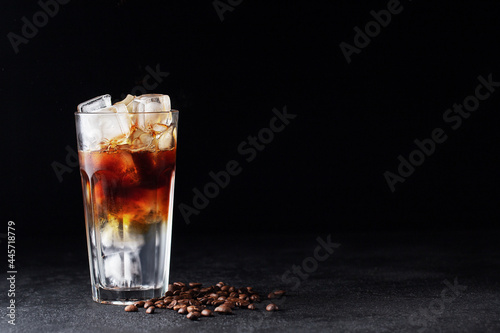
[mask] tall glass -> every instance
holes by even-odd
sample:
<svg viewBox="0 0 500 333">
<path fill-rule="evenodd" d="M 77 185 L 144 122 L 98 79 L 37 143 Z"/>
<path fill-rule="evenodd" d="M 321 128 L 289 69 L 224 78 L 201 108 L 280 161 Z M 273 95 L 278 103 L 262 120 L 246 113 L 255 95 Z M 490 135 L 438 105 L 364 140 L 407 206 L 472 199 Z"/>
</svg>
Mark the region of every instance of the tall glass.
<svg viewBox="0 0 500 333">
<path fill-rule="evenodd" d="M 92 293 L 94 301 L 102 303 L 117 304 L 129 304 L 135 301 L 149 299 L 163 295 L 168 287 L 171 244 L 173 197 L 176 157 L 178 111 L 173 110 L 168 112 L 128 113 L 123 114 L 111 113 L 75 113 L 80 169 L 82 181 Z M 106 138 L 107 128 L 125 123 L 131 125 L 121 136 Z M 93 135 L 90 131 L 97 131 Z"/>
</svg>

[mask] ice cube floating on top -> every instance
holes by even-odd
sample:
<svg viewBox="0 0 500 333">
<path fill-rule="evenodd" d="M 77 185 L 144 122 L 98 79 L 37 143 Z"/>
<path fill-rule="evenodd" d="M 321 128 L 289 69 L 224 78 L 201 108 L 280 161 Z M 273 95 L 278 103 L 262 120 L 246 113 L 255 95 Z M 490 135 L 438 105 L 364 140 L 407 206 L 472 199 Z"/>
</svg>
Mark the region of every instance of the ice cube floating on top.
<svg viewBox="0 0 500 333">
<path fill-rule="evenodd" d="M 78 105 L 78 113 L 94 114 L 94 116 L 81 118 L 81 138 L 82 146 L 87 150 L 97 150 L 116 145 L 130 145 L 137 148 L 155 144 L 160 149 L 168 149 L 173 147 L 176 134 L 171 131 L 175 128 L 169 128 L 173 116 L 167 112 L 172 110 L 169 95 L 155 94 L 146 94 L 139 96 L 128 95 L 124 100 L 111 105 L 111 96 L 107 94 L 86 101 Z M 159 136 L 165 131 L 165 135 Z M 155 112 L 166 112 L 164 113 L 153 113 Z M 137 140 L 140 136 L 141 140 Z"/>
<path fill-rule="evenodd" d="M 154 112 L 171 111 L 171 103 L 168 95 L 158 94 L 146 94 L 139 96 L 127 95 L 127 97 L 123 100 L 114 104 L 114 106 L 125 105 L 128 112 L 134 113 L 149 112 Z M 79 104 L 78 107 L 78 112 L 87 113 L 94 113 L 123 112 L 123 108 L 119 110 L 107 109 L 112 106 L 111 101 L 111 96 L 107 94 L 105 95 L 99 96 Z"/>
</svg>

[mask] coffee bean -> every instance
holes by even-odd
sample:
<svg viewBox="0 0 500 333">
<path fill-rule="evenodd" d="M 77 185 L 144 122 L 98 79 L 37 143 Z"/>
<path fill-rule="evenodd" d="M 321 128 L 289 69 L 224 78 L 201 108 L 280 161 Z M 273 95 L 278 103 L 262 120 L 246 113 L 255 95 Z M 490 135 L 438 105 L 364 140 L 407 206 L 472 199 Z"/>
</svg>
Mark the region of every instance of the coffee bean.
<svg viewBox="0 0 500 333">
<path fill-rule="evenodd" d="M 126 306 L 124 310 L 127 312 L 137 312 L 138 310 L 137 306 L 136 306 L 132 304 L 127 306 Z"/>
<path fill-rule="evenodd" d="M 178 288 L 181 288 L 186 286 L 185 283 L 181 282 L 174 282 L 173 285 Z"/>
<path fill-rule="evenodd" d="M 138 301 L 133 304 L 137 307 L 144 307 L 145 302 L 143 301 Z"/>
<path fill-rule="evenodd" d="M 200 283 L 191 282 L 187 285 L 189 285 L 189 287 L 193 288 L 197 288 L 198 286 L 198 288 L 202 286 L 202 284 Z"/>
<path fill-rule="evenodd" d="M 186 305 L 182 305 L 179 304 L 175 305 L 172 309 L 175 311 L 177 311 L 182 308 L 186 308 Z"/>
<path fill-rule="evenodd" d="M 186 318 L 192 320 L 197 320 L 198 318 L 194 312 L 191 312 L 187 314 Z"/>
<path fill-rule="evenodd" d="M 170 291 L 165 292 L 165 297 L 173 296 L 173 291 L 172 291 L 168 290 Z"/>
<path fill-rule="evenodd" d="M 276 298 L 276 295 L 272 292 L 270 293 L 269 293 L 267 297 L 269 298 L 267 299 L 272 299 Z"/>
<path fill-rule="evenodd" d="M 149 314 L 153 314 L 155 311 L 155 307 L 151 306 L 152 307 L 149 307 L 146 309 L 146 313 Z"/>
<path fill-rule="evenodd" d="M 267 311 L 276 311 L 278 310 L 278 306 L 273 303 L 271 303 L 267 305 L 266 308 Z"/>
<path fill-rule="evenodd" d="M 220 314 L 231 314 L 232 312 L 232 310 L 229 306 L 225 305 L 220 305 L 214 309 L 214 311 Z"/>
<path fill-rule="evenodd" d="M 207 317 L 213 316 L 212 311 L 209 309 L 204 309 L 201 311 L 201 315 Z"/>
<path fill-rule="evenodd" d="M 250 301 L 246 300 L 243 300 L 239 301 L 240 305 L 238 306 L 243 307 L 248 307 L 250 305 Z"/>
<path fill-rule="evenodd" d="M 250 296 L 250 300 L 256 302 L 260 302 L 260 298 L 257 294 L 253 294 L 255 295 Z"/>
<path fill-rule="evenodd" d="M 248 299 L 248 296 L 245 294 L 239 294 L 239 299 Z"/>
<path fill-rule="evenodd" d="M 284 290 L 277 290 L 279 291 L 274 291 L 274 294 L 279 298 L 283 296 L 284 294 L 285 296 L 286 291 Z"/>
<path fill-rule="evenodd" d="M 182 307 L 178 309 L 178 313 L 180 314 L 184 314 L 188 313 L 187 307 Z"/>
<path fill-rule="evenodd" d="M 187 308 L 188 312 L 200 312 L 202 311 L 201 307 L 195 306 L 188 306 Z"/>
<path fill-rule="evenodd" d="M 247 308 L 247 309 L 251 310 L 255 310 L 256 308 L 255 304 L 252 303 L 248 305 Z"/>
<path fill-rule="evenodd" d="M 144 308 L 147 308 L 151 306 L 154 306 L 154 303 L 150 301 L 146 301 L 144 304 Z"/>
<path fill-rule="evenodd" d="M 190 299 L 189 302 L 190 305 L 200 306 L 201 304 L 202 303 L 198 300 Z"/>
<path fill-rule="evenodd" d="M 221 291 L 229 291 L 230 287 L 226 285 L 225 285 L 221 287 Z"/>
</svg>

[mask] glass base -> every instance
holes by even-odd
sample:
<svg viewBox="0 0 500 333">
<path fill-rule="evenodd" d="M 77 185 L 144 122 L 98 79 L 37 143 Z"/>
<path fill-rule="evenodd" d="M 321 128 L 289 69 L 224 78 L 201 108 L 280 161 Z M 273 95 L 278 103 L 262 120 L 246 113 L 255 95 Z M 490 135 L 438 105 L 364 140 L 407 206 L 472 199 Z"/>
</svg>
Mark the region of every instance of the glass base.
<svg viewBox="0 0 500 333">
<path fill-rule="evenodd" d="M 105 289 L 101 287 L 96 287 L 93 291 L 93 301 L 104 304 L 125 305 L 133 304 L 134 302 L 141 301 L 146 301 L 153 298 L 157 298 L 163 296 L 165 292 L 164 288 L 148 289 L 139 288 L 135 289 Z"/>
</svg>

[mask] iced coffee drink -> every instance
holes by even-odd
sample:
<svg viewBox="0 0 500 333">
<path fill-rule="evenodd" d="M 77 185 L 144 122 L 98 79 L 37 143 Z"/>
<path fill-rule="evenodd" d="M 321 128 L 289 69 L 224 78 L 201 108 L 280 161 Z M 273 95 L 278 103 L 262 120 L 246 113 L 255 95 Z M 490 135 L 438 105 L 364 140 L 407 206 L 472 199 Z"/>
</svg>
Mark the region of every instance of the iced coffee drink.
<svg viewBox="0 0 500 333">
<path fill-rule="evenodd" d="M 176 157 L 178 111 L 170 109 L 170 98 L 166 95 L 149 94 L 136 97 L 130 95 L 124 100 L 111 106 L 111 97 L 107 94 L 80 104 L 75 114 L 78 140 L 78 150 L 82 182 L 93 299 L 100 303 L 127 304 L 137 300 L 148 299 L 161 296 L 166 290 L 168 283 L 171 240 L 173 197 Z"/>
</svg>

